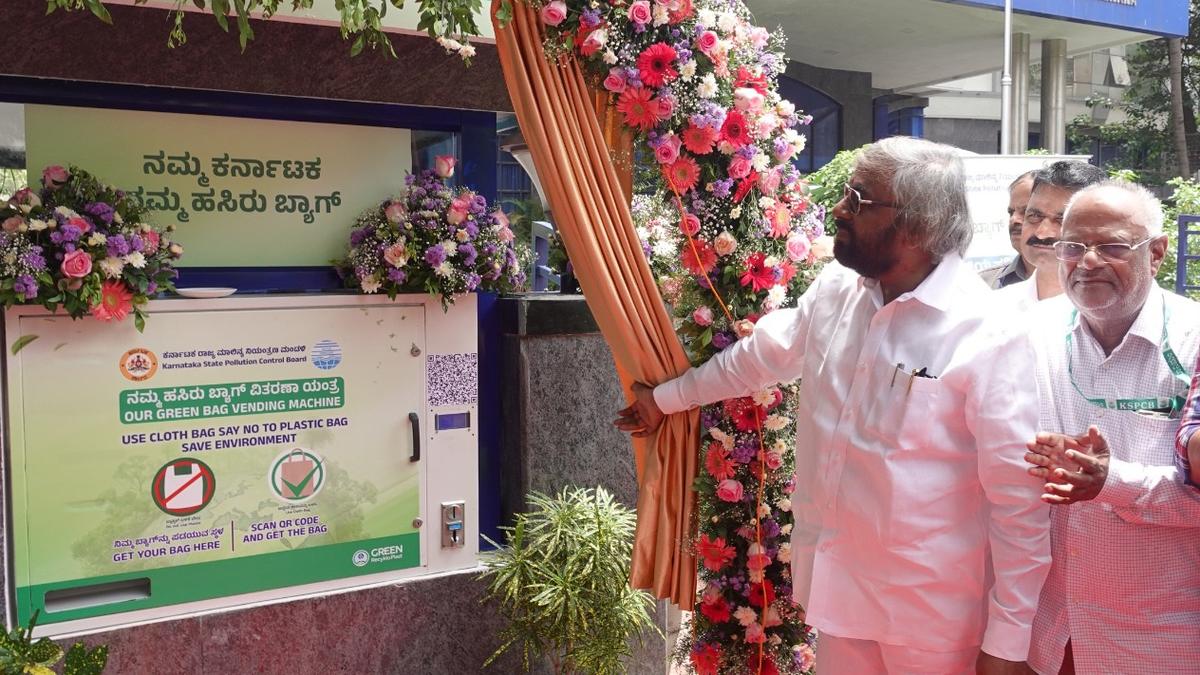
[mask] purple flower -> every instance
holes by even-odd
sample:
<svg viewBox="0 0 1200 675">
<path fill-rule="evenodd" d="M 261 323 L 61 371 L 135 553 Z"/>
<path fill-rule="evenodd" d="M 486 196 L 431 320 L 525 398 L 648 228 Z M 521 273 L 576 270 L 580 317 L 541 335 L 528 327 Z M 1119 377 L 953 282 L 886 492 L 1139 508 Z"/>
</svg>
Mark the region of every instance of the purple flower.
<svg viewBox="0 0 1200 675">
<path fill-rule="evenodd" d="M 23 295 L 25 300 L 30 300 L 36 298 L 38 294 L 38 289 L 36 280 L 30 275 L 26 274 L 22 274 L 17 276 L 14 281 L 13 288 L 14 292 Z"/>
<path fill-rule="evenodd" d="M 593 28 L 600 24 L 600 11 L 597 9 L 586 9 L 581 12 L 580 19 L 580 24 L 589 28 Z"/>
<path fill-rule="evenodd" d="M 147 295 L 153 295 L 157 290 L 157 284 L 153 281 L 149 281 L 147 285 L 146 292 Z"/>
<path fill-rule="evenodd" d="M 728 333 L 723 331 L 713 334 L 712 343 L 716 349 L 721 350 L 725 349 L 735 341 L 733 337 Z"/>
<path fill-rule="evenodd" d="M 470 244 L 460 244 L 457 249 L 459 253 L 463 256 L 465 265 L 470 266 L 475 264 L 477 257 L 477 253 L 474 247 Z"/>
<path fill-rule="evenodd" d="M 21 262 L 24 267 L 33 271 L 40 271 L 46 269 L 46 262 L 40 246 L 34 246 L 21 257 Z"/>
<path fill-rule="evenodd" d="M 710 184 L 714 195 L 721 198 L 728 197 L 731 191 L 734 180 L 730 179 L 719 179 Z"/>
<path fill-rule="evenodd" d="M 387 274 L 389 280 L 397 284 L 402 284 L 406 279 L 406 275 L 403 270 L 394 268 L 389 270 L 388 275 Z"/>
<path fill-rule="evenodd" d="M 369 235 L 371 227 L 365 227 L 358 229 L 352 231 L 350 237 L 350 243 L 352 247 L 356 247 L 362 243 Z"/>
<path fill-rule="evenodd" d="M 424 260 L 431 266 L 437 266 L 446 260 L 446 251 L 439 245 L 435 245 L 428 248 L 424 254 Z"/>
<path fill-rule="evenodd" d="M 129 254 L 131 250 L 130 244 L 124 235 L 117 234 L 108 238 L 106 247 L 109 256 L 114 257 L 122 257 Z"/>
<path fill-rule="evenodd" d="M 114 210 L 111 206 L 106 203 L 100 202 L 92 202 L 85 206 L 84 211 L 107 224 L 111 224 L 113 220 Z"/>
<path fill-rule="evenodd" d="M 749 442 L 741 442 L 736 444 L 730 455 L 734 462 L 741 464 L 748 464 L 757 455 L 758 449 L 754 440 Z"/>
<path fill-rule="evenodd" d="M 473 291 L 478 287 L 482 280 L 479 274 L 471 273 L 467 275 L 466 281 L 467 291 Z"/>
</svg>

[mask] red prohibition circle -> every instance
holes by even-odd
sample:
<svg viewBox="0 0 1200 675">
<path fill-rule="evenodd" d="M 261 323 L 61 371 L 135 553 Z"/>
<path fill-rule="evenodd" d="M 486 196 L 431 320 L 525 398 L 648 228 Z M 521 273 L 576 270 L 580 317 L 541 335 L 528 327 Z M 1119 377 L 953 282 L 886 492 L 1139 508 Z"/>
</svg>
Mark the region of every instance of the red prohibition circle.
<svg viewBox="0 0 1200 675">
<path fill-rule="evenodd" d="M 151 495 L 156 506 L 165 513 L 172 516 L 186 516 L 200 511 L 209 504 L 215 491 L 215 476 L 210 467 L 200 460 L 185 458 L 179 458 L 171 461 L 163 465 L 154 476 L 151 487 Z M 165 505 L 171 495 L 164 493 L 164 483 L 167 472 L 177 465 L 186 463 L 197 465 L 201 474 L 192 480 L 202 480 L 204 491 L 199 505 L 180 509 L 174 509 Z"/>
</svg>

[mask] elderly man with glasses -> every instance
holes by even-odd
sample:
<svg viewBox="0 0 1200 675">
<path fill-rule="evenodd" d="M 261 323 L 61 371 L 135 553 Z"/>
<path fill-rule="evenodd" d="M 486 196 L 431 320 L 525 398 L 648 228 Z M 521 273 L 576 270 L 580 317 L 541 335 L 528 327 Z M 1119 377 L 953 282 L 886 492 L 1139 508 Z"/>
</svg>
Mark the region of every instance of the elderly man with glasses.
<svg viewBox="0 0 1200 675">
<path fill-rule="evenodd" d="M 1175 460 L 1176 429 L 1190 378 L 1181 364 L 1195 362 L 1200 341 L 1200 305 L 1159 288 L 1154 280 L 1167 248 L 1160 203 L 1143 188 L 1122 181 L 1107 181 L 1078 191 L 1068 205 L 1060 241 L 1054 245 L 1064 295 L 1037 305 L 1033 338 L 1038 355 L 1037 385 L 1041 406 L 1040 432 L 1029 446 L 1030 473 L 1046 481 L 1042 500 L 1051 504 L 1053 566 L 1041 592 L 1029 663 L 1041 675 L 1064 673 L 1195 673 L 1200 633 L 1200 535 L 1200 493 L 1187 486 Z"/>
<path fill-rule="evenodd" d="M 843 198 L 832 211 L 837 225 L 834 258 L 794 308 L 776 310 L 759 320 L 753 332 L 701 367 L 656 387 L 634 386 L 635 403 L 621 412 L 616 426 L 642 436 L 655 432 L 664 415 L 724 399 L 746 396 L 781 381 L 803 380 L 797 414 L 796 487 L 792 501 L 796 522 L 791 542 L 794 595 L 819 633 L 818 662 L 824 675 L 888 673 L 1024 673 L 1037 597 L 1049 565 L 1048 508 L 1037 502 L 1041 483 L 1025 473 L 1025 441 L 1036 431 L 1037 402 L 1029 388 L 1034 368 L 1032 347 L 1019 322 L 997 317 L 990 289 L 962 259 L 971 237 L 962 163 L 953 148 L 917 139 L 888 138 L 865 148 L 858 158 Z"/>
</svg>

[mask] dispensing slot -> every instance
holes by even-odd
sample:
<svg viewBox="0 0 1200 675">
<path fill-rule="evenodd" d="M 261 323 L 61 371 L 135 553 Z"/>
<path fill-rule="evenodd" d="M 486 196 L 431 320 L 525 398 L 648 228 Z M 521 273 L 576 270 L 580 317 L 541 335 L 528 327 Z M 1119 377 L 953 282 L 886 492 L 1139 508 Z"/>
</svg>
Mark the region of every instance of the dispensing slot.
<svg viewBox="0 0 1200 675">
<path fill-rule="evenodd" d="M 46 612 L 51 613 L 118 603 L 135 600 L 148 599 L 151 595 L 150 578 L 136 578 L 121 581 L 51 590 L 45 593 L 44 604 Z"/>
</svg>

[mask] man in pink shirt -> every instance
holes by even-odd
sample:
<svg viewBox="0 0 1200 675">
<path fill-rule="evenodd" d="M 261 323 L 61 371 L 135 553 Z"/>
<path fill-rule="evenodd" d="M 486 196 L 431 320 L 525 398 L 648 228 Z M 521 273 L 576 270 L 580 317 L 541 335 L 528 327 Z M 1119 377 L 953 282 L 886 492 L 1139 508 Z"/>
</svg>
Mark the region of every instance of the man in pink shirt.
<svg viewBox="0 0 1200 675">
<path fill-rule="evenodd" d="M 912 138 L 887 138 L 864 149 L 836 209 L 835 257 L 794 307 L 765 315 L 751 333 L 702 366 L 658 387 L 634 386 L 635 403 L 621 412 L 616 426 L 640 436 L 655 433 L 664 414 L 756 392 L 781 381 L 802 380 L 797 415 L 795 522 L 791 541 L 794 599 L 806 607 L 807 620 L 820 631 L 818 661 L 823 675 L 886 673 L 1024 673 L 1037 597 L 1049 563 L 1048 510 L 1036 502 L 1041 486 L 1024 471 L 1024 444 L 1037 423 L 1037 400 L 1030 390 L 1034 364 L 1032 347 L 1018 320 L 997 316 L 990 289 L 962 259 L 971 237 L 962 164 L 953 148 Z"/>
</svg>

